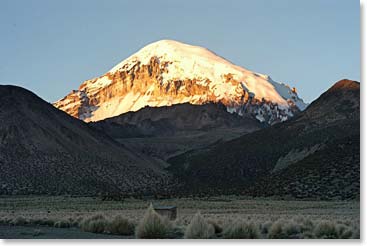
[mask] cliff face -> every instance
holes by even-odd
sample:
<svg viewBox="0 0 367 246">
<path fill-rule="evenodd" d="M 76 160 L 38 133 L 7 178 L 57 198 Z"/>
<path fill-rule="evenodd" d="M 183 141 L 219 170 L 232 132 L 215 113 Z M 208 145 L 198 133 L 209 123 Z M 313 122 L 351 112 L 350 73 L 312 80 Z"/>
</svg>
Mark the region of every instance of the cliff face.
<svg viewBox="0 0 367 246">
<path fill-rule="evenodd" d="M 79 88 L 53 104 L 58 108 L 77 118 L 86 121 L 97 121 L 131 111 L 136 111 L 146 106 L 156 107 L 187 103 L 193 104 L 220 103 L 224 104 L 229 112 L 236 113 L 240 115 L 250 115 L 262 122 L 271 124 L 286 120 L 297 112 L 304 109 L 306 105 L 297 95 L 295 90 L 286 85 L 275 82 L 269 77 L 249 71 L 234 65 L 203 48 L 183 44 L 173 41 L 161 41 L 147 46 L 112 69 L 103 76 L 83 82 Z"/>
</svg>

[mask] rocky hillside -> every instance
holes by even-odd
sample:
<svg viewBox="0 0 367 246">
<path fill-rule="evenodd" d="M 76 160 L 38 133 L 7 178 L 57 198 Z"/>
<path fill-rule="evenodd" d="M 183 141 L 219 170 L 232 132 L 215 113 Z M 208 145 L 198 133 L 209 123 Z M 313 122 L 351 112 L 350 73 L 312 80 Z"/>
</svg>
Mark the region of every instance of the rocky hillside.
<svg viewBox="0 0 367 246">
<path fill-rule="evenodd" d="M 271 124 L 287 120 L 307 106 L 298 96 L 295 89 L 284 84 L 275 82 L 268 76 L 253 72 L 233 64 L 205 48 L 193 46 L 170 40 L 163 40 L 148 45 L 117 65 L 101 77 L 85 81 L 80 85 L 79 89 L 73 91 L 62 99 L 54 103 L 54 106 L 77 118 L 87 122 L 101 120 L 132 111 L 136 111 L 146 106 L 155 107 L 187 103 L 199 105 L 211 102 L 224 104 L 229 112 L 252 117 L 263 123 Z"/>
<path fill-rule="evenodd" d="M 102 132 L 97 130 L 59 110 L 27 90 L 14 86 L 4 86 L 0 85 L 0 194 L 61 194 L 94 195 L 101 193 L 112 193 L 131 194 L 152 193 L 158 190 L 165 190 L 169 181 L 169 175 L 162 171 L 159 163 L 143 155 L 137 155 Z"/>
<path fill-rule="evenodd" d="M 202 194 L 216 194 L 231 193 L 258 196 L 287 196 L 299 198 L 334 199 L 355 199 L 359 197 L 360 171 L 360 84 L 354 81 L 344 80 L 338 82 L 310 105 L 307 109 L 294 119 L 271 127 L 248 134 L 234 140 L 212 146 L 203 150 L 191 151 L 168 160 L 172 165 L 168 168 L 186 185 L 181 189 L 181 193 Z"/>
<path fill-rule="evenodd" d="M 194 105 L 186 103 L 177 105 L 158 107 L 146 107 L 135 112 L 130 112 L 100 121 L 89 123 L 92 126 L 105 133 L 133 150 L 159 159 L 165 161 L 168 157 L 179 154 L 192 149 L 201 148 L 211 145 L 220 141 L 226 141 L 259 129 L 264 126 L 255 119 L 247 117 L 242 117 L 236 114 L 229 113 L 224 105 L 211 103 L 200 105 Z"/>
</svg>

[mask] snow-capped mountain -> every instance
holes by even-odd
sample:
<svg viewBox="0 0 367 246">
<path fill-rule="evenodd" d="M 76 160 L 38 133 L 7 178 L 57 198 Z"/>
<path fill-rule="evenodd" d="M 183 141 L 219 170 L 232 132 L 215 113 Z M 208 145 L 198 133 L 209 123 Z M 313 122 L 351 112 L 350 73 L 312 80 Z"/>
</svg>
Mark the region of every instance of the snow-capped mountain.
<svg viewBox="0 0 367 246">
<path fill-rule="evenodd" d="M 82 83 L 78 90 L 74 90 L 64 98 L 54 103 L 56 107 L 75 117 L 87 122 L 100 120 L 131 111 L 136 111 L 146 106 L 157 107 L 184 103 L 201 104 L 212 102 L 220 102 L 224 104 L 229 112 L 241 115 L 251 115 L 260 121 L 271 124 L 286 120 L 296 112 L 305 109 L 307 105 L 298 96 L 295 89 L 285 84 L 273 81 L 269 76 L 256 73 L 235 65 L 205 48 L 185 44 L 170 40 L 162 40 L 148 45 L 114 67 L 101 77 L 88 80 Z"/>
</svg>

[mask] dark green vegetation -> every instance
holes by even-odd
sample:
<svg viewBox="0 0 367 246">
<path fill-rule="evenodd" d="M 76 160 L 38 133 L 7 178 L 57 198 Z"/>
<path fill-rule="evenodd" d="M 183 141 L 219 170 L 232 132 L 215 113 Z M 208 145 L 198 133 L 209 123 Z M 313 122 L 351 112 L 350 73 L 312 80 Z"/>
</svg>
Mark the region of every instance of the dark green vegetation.
<svg viewBox="0 0 367 246">
<path fill-rule="evenodd" d="M 257 199 L 249 199 L 244 197 L 230 196 L 215 197 L 210 199 L 168 199 L 147 201 L 132 199 L 127 199 L 123 201 L 103 201 L 97 198 L 85 197 L 26 197 L 12 196 L 10 197 L 1 197 L 0 210 L 0 238 L 185 238 L 218 238 L 222 239 L 243 238 L 359 238 L 359 202 L 353 201 L 308 201 Z M 178 208 L 178 218 L 174 221 L 170 221 L 165 217 L 161 217 L 151 209 L 146 210 L 150 203 L 162 205 L 176 204 Z"/>
<path fill-rule="evenodd" d="M 236 139 L 199 150 L 194 150 L 172 158 L 168 160 L 171 165 L 168 169 L 177 176 L 184 185 L 180 188 L 183 194 L 240 194 L 256 196 L 286 196 L 298 198 L 327 199 L 359 199 L 360 141 L 360 127 L 359 120 L 360 100 L 359 83 L 343 79 L 322 95 L 303 112 L 291 120 L 248 134 Z"/>
</svg>

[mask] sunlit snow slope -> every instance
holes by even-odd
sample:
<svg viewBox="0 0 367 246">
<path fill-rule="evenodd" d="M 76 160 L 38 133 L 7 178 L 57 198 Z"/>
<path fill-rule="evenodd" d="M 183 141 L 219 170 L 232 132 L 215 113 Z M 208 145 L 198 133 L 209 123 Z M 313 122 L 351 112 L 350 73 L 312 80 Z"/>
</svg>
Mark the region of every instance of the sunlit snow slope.
<svg viewBox="0 0 367 246">
<path fill-rule="evenodd" d="M 114 67 L 103 76 L 83 82 L 78 90 L 73 91 L 62 99 L 54 103 L 55 106 L 75 117 L 87 121 L 97 121 L 131 111 L 136 111 L 146 106 L 157 107 L 183 103 L 200 104 L 211 102 L 220 102 L 226 105 L 229 112 L 236 113 L 240 115 L 250 115 L 262 122 L 273 123 L 286 120 L 296 112 L 304 109 L 307 105 L 298 96 L 295 90 L 284 84 L 273 81 L 269 76 L 256 73 L 235 65 L 205 48 L 185 44 L 170 40 L 162 40 L 146 46 Z"/>
</svg>

